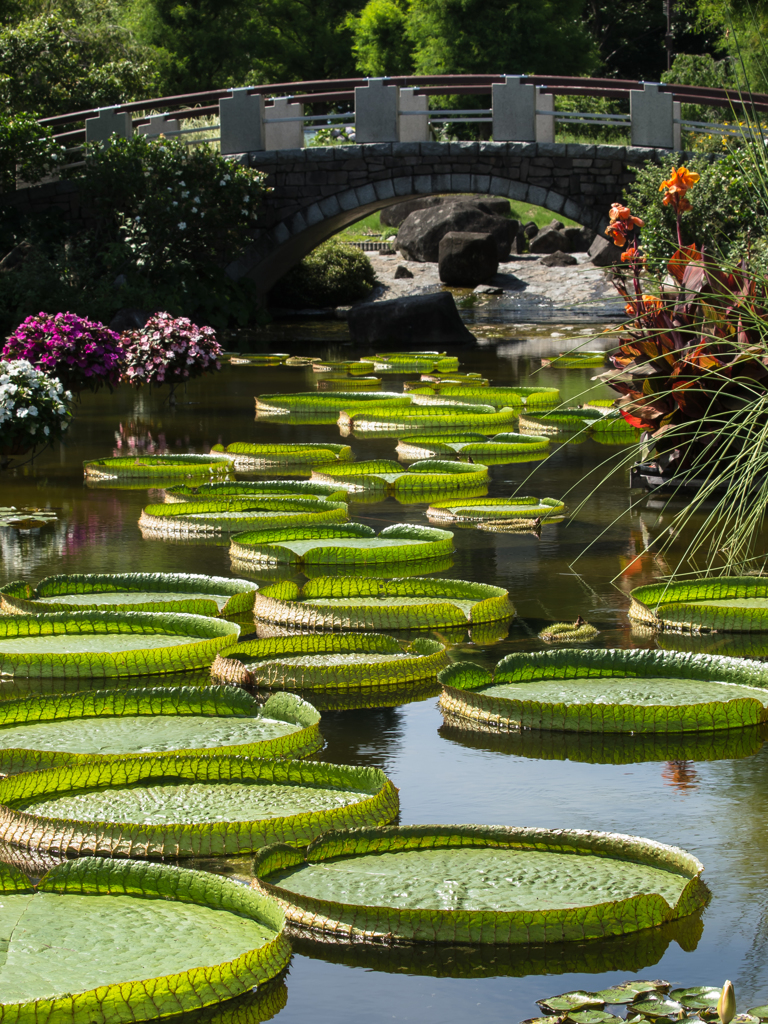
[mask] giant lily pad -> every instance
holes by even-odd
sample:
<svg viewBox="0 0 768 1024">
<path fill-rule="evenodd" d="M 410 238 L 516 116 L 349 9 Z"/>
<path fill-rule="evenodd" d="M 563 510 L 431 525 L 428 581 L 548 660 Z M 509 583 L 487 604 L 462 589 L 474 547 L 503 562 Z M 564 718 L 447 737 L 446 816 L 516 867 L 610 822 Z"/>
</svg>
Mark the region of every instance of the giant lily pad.
<svg viewBox="0 0 768 1024">
<path fill-rule="evenodd" d="M 605 366 L 606 353 L 601 351 L 593 351 L 581 350 L 542 359 L 542 366 L 563 369 L 586 369 Z"/>
<path fill-rule="evenodd" d="M 294 412 L 304 412 L 308 413 L 328 411 L 335 412 L 337 416 L 341 410 L 351 407 L 363 408 L 369 405 L 379 406 L 393 404 L 397 406 L 408 406 L 412 403 L 410 396 L 394 392 L 384 392 L 368 393 L 338 391 L 340 392 L 303 392 L 291 394 L 281 394 L 261 395 L 256 397 L 256 414 L 282 415 Z"/>
<path fill-rule="evenodd" d="M 197 487 L 187 486 L 176 487 L 165 490 L 164 496 L 166 503 L 177 503 L 194 501 L 227 500 L 235 498 L 272 497 L 314 497 L 338 502 L 347 500 L 347 485 L 332 485 L 304 480 L 281 480 L 232 481 L 203 484 Z"/>
<path fill-rule="evenodd" d="M 395 579 L 346 577 L 317 578 L 301 587 L 292 582 L 279 583 L 262 589 L 254 612 L 258 619 L 304 629 L 350 629 L 354 630 L 420 628 L 431 629 L 487 622 L 511 618 L 515 612 L 507 591 L 500 587 L 457 580 L 418 578 Z"/>
<path fill-rule="evenodd" d="M 188 612 L 209 616 L 245 614 L 251 611 L 257 586 L 250 581 L 190 574 L 151 573 L 132 573 L 128 574 L 78 574 L 47 577 L 35 586 L 19 581 L 0 588 L 0 614 L 24 615 L 41 612 L 104 610 Z"/>
<path fill-rule="evenodd" d="M 317 391 L 347 391 L 351 390 L 358 391 L 380 391 L 382 384 L 381 378 L 373 376 L 352 376 L 342 377 L 329 375 L 317 381 Z"/>
<path fill-rule="evenodd" d="M 163 479 L 172 479 L 213 476 L 227 476 L 231 471 L 231 460 L 224 456 L 215 454 L 204 455 L 194 454 L 157 454 L 159 455 L 122 456 L 84 462 L 84 472 L 86 480 L 93 481 L 146 479 L 153 482 Z"/>
<path fill-rule="evenodd" d="M 472 373 L 449 372 L 443 373 L 435 372 L 421 373 L 420 381 L 406 381 L 403 385 L 404 392 L 423 388 L 425 384 L 438 393 L 443 387 L 460 386 L 479 388 L 488 386 L 490 382 L 487 378 L 483 378 L 480 374 Z"/>
<path fill-rule="evenodd" d="M 590 940 L 655 926 L 689 914 L 706 904 L 706 890 L 699 878 L 703 866 L 683 850 L 636 837 L 587 831 L 479 826 L 417 825 L 327 833 L 302 850 L 277 845 L 261 851 L 254 861 L 257 889 L 276 898 L 284 909 L 291 930 L 349 941 L 403 941 L 522 944 Z"/>
<path fill-rule="evenodd" d="M 96 761 L 83 758 L 76 763 L 10 776 L 0 781 L 0 838 L 16 846 L 37 851 L 146 858 L 167 856 L 182 857 L 230 855 L 253 851 L 271 842 L 307 843 L 330 828 L 387 823 L 398 813 L 397 790 L 381 770 L 297 760 L 276 760 L 223 755 L 177 756 L 163 754 Z"/>
<path fill-rule="evenodd" d="M 352 449 L 347 445 L 331 443 L 255 444 L 244 442 L 236 442 L 227 446 L 217 445 L 212 448 L 211 452 L 222 454 L 230 460 L 235 470 L 241 472 L 287 466 L 311 466 L 335 462 L 347 462 L 353 459 Z"/>
<path fill-rule="evenodd" d="M 457 428 L 466 427 L 490 433 L 514 420 L 518 414 L 511 407 L 497 410 L 491 405 L 454 403 L 450 405 L 415 405 L 408 407 L 370 406 L 363 410 L 347 407 L 340 414 L 337 420 L 342 437 L 354 431 L 361 434 L 402 433 L 424 426 L 429 429 L 443 426 Z"/>
<path fill-rule="evenodd" d="M 256 566 L 277 565 L 291 563 L 303 567 L 314 565 L 359 567 L 387 565 L 391 570 L 397 563 L 444 557 L 453 553 L 453 534 L 448 531 L 408 524 L 394 524 L 384 529 L 377 535 L 372 528 L 360 523 L 350 523 L 345 525 L 294 528 L 242 533 L 233 537 L 230 543 L 230 558 L 240 564 L 249 563 Z"/>
<path fill-rule="evenodd" d="M 84 611 L 0 617 L 0 674 L 18 678 L 46 679 L 67 677 L 86 680 L 125 677 L 190 670 L 209 665 L 220 648 L 233 644 L 239 636 L 240 627 L 229 621 L 185 613 Z"/>
<path fill-rule="evenodd" d="M 312 471 L 312 480 L 337 485 L 346 484 L 350 491 L 381 490 L 392 494 L 401 500 L 413 500 L 426 491 L 432 493 L 442 491 L 483 491 L 488 481 L 488 468 L 481 464 L 470 465 L 438 460 L 425 460 L 413 463 L 406 471 L 398 462 L 383 460 L 372 460 L 343 466 L 321 466 Z"/>
<path fill-rule="evenodd" d="M 332 502 L 322 499 L 279 495 L 270 497 L 237 498 L 194 502 L 148 505 L 142 512 L 139 523 L 143 533 L 160 536 L 217 535 L 242 531 L 342 522 L 347 519 L 347 505 L 343 502 Z"/>
<path fill-rule="evenodd" d="M 0 1011 L 4 1021 L 20 1024 L 66 1021 L 78 1024 L 134 1024 L 212 1006 L 264 985 L 288 965 L 292 949 L 283 934 L 285 916 L 271 900 L 222 876 L 159 864 L 140 864 L 86 857 L 54 866 L 35 887 L 19 873 L 5 866 L 0 877 L 2 933 L 7 936 L 0 975 Z"/>
<path fill-rule="evenodd" d="M 442 385 L 437 388 L 427 387 L 409 390 L 415 404 L 445 404 L 478 402 L 493 406 L 497 409 L 508 408 L 545 409 L 557 405 L 560 399 L 559 389 L 553 388 L 507 387 L 488 386 L 476 387 L 465 385 Z"/>
<path fill-rule="evenodd" d="M 522 432 L 538 434 L 578 433 L 590 430 L 607 435 L 609 431 L 623 431 L 628 428 L 626 423 L 616 411 L 598 408 L 594 406 L 568 407 L 538 413 L 532 417 L 528 411 L 520 416 L 519 426 Z"/>
<path fill-rule="evenodd" d="M 635 588 L 631 593 L 630 618 L 659 628 L 688 632 L 707 632 L 711 630 L 731 632 L 768 632 L 768 578 L 748 576 L 712 578 L 667 583 L 651 584 Z"/>
<path fill-rule="evenodd" d="M 538 498 L 527 496 L 514 496 L 509 498 L 471 498 L 449 499 L 433 502 L 427 510 L 428 518 L 436 521 L 481 523 L 499 520 L 538 520 L 542 521 L 562 517 L 565 507 L 561 500 L 550 498 Z"/>
<path fill-rule="evenodd" d="M 448 356 L 444 353 L 425 351 L 422 352 L 403 352 L 381 353 L 374 356 L 373 361 L 375 371 L 385 373 L 414 373 L 437 372 L 450 372 L 457 371 L 459 367 L 458 357 Z"/>
<path fill-rule="evenodd" d="M 217 686 L 95 691 L 54 696 L 37 696 L 0 702 L 0 772 L 7 774 L 64 764 L 83 755 L 99 759 L 154 752 L 240 754 L 259 757 L 303 757 L 323 746 L 318 727 L 319 715 L 315 709 L 294 694 L 275 694 L 262 706 L 245 692 Z"/>
<path fill-rule="evenodd" d="M 232 685 L 248 685 L 264 689 L 343 692 L 393 687 L 434 678 L 450 661 L 444 645 L 433 640 L 418 639 L 409 644 L 382 634 L 370 633 L 363 635 L 353 633 L 287 636 L 244 642 L 229 649 L 212 664 L 211 677 L 215 681 Z"/>
<path fill-rule="evenodd" d="M 680 733 L 709 731 L 758 725 L 768 720 L 768 666 L 712 656 L 686 656 L 660 651 L 636 650 L 569 650 L 507 655 L 492 672 L 467 662 L 452 665 L 441 674 L 441 707 L 455 716 L 512 731 L 528 728 L 582 732 L 644 733 Z"/>
<path fill-rule="evenodd" d="M 288 353 L 244 353 L 239 352 L 230 354 L 229 358 L 231 364 L 235 365 L 264 366 L 276 366 L 284 363 L 291 358 Z"/>
<path fill-rule="evenodd" d="M 538 455 L 549 450 L 549 438 L 512 433 L 500 433 L 489 438 L 482 434 L 472 433 L 452 433 L 454 434 L 417 435 L 400 438 L 396 450 L 402 460 L 427 459 L 445 455 L 457 455 L 461 458 L 489 458 L 496 462 L 507 461 L 507 455 L 515 458 L 532 454 Z"/>
</svg>

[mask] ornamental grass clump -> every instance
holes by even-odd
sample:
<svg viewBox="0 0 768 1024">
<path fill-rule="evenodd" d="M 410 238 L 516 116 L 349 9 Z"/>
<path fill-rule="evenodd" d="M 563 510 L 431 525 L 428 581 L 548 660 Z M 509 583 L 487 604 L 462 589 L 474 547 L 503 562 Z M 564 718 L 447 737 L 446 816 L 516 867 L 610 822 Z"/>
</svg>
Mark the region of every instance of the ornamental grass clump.
<svg viewBox="0 0 768 1024">
<path fill-rule="evenodd" d="M 220 358 L 223 349 L 216 339 L 216 333 L 212 327 L 198 327 L 185 317 L 175 318 L 166 312 L 160 312 L 151 317 L 142 329 L 125 332 L 121 337 L 123 348 L 123 380 L 137 387 L 144 384 L 157 385 L 170 384 L 171 388 L 190 379 L 221 368 Z"/>
<path fill-rule="evenodd" d="M 0 467 L 5 466 L 10 458 L 30 451 L 41 444 L 47 444 L 60 438 L 67 429 L 72 415 L 68 405 L 72 398 L 70 391 L 65 391 L 61 381 L 35 368 L 26 360 L 2 361 L 0 363 Z"/>
<path fill-rule="evenodd" d="M 41 312 L 24 320 L 8 338 L 2 350 L 2 357 L 11 360 L 26 360 L 41 371 L 58 378 L 64 387 L 76 392 L 87 389 L 96 392 L 104 383 L 111 389 L 119 383 L 122 351 L 119 335 L 99 322 L 89 320 L 70 312 L 52 314 Z"/>
</svg>

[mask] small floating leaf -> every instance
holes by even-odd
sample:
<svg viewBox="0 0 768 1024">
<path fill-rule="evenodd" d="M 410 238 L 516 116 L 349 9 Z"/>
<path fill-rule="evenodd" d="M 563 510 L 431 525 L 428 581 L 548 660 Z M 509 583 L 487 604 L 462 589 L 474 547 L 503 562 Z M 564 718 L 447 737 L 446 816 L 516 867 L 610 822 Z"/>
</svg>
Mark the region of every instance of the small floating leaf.
<svg viewBox="0 0 768 1024">
<path fill-rule="evenodd" d="M 568 1011 L 567 1020 L 576 1024 L 608 1024 L 608 1022 L 623 1022 L 623 1018 L 610 1013 L 594 1009 L 586 1009 L 579 1011 Z"/>
<path fill-rule="evenodd" d="M 652 992 L 665 993 L 670 990 L 670 983 L 662 980 L 630 980 L 600 991 L 594 994 L 603 998 L 606 1004 L 614 1005 L 631 1003 L 640 993 L 648 993 Z"/>
<path fill-rule="evenodd" d="M 644 995 L 639 999 L 632 1003 L 632 1010 L 640 1014 L 645 1017 L 653 1019 L 661 1017 L 679 1014 L 683 1009 L 682 1005 L 677 1001 L 665 996 L 659 996 L 655 997 L 648 995 Z"/>
<path fill-rule="evenodd" d="M 720 987 L 704 986 L 692 987 L 694 988 L 676 989 L 669 993 L 671 999 L 677 1000 L 686 1008 L 698 1009 L 708 1007 L 716 1007 L 722 991 Z"/>
<path fill-rule="evenodd" d="M 561 1012 L 590 1008 L 601 1008 L 604 1004 L 604 1000 L 596 993 L 578 990 L 539 1000 L 536 1002 L 544 1011 Z M 584 1024 L 596 1024 L 596 1022 L 584 1022 Z"/>
</svg>

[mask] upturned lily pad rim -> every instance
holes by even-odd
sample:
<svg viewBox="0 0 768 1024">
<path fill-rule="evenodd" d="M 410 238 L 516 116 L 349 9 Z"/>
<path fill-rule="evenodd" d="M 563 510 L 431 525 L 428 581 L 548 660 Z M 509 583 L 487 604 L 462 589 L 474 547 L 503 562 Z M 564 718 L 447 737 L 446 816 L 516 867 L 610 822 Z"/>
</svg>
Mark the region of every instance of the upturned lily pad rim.
<svg viewBox="0 0 768 1024">
<path fill-rule="evenodd" d="M 398 811 L 397 791 L 381 769 L 311 761 L 211 754 L 195 755 L 154 754 L 112 759 L 99 762 L 88 759 L 0 779 L 0 839 L 23 849 L 56 853 L 132 858 L 217 856 L 250 853 L 272 842 L 305 844 L 331 828 L 391 821 Z M 55 818 L 15 809 L 13 805 L 36 797 L 53 796 L 75 791 L 167 780 L 202 783 L 245 782 L 346 789 L 368 794 L 367 798 L 345 806 L 252 821 L 204 822 L 158 825 Z"/>
<path fill-rule="evenodd" d="M 768 578 L 755 576 L 724 576 L 646 584 L 631 590 L 630 618 L 662 630 L 693 633 L 714 631 L 731 632 L 768 632 L 768 600 L 765 608 L 725 607 L 707 607 L 707 601 L 746 598 L 768 598 Z"/>
<path fill-rule="evenodd" d="M 61 896 L 115 896 L 193 903 L 258 921 L 276 934 L 264 944 L 215 967 L 194 967 L 179 973 L 143 979 L 110 984 L 89 990 L 17 1003 L 3 1003 L 3 1021 L 19 1023 L 68 1020 L 75 1024 L 131 1024 L 135 1021 L 148 1021 L 215 1004 L 250 991 L 274 978 L 288 965 L 293 951 L 285 935 L 285 917 L 275 902 L 220 875 L 163 864 L 138 864 L 129 860 L 113 861 L 98 857 L 83 857 L 56 865 L 33 887 L 29 879 L 27 892 L 51 892 Z M 26 891 L 11 887 L 12 892 Z"/>
<path fill-rule="evenodd" d="M 139 521 L 139 528 L 155 534 L 207 535 L 242 532 L 245 524 L 249 530 L 274 529 L 281 524 L 285 527 L 347 521 L 347 503 L 311 497 L 286 496 L 256 496 L 249 498 L 195 502 L 151 504 L 143 508 Z M 228 514 L 232 512 L 243 513 L 235 517 Z M 264 512 L 271 514 L 262 516 L 257 515 Z M 216 512 L 224 513 L 217 518 Z"/>
<path fill-rule="evenodd" d="M 166 503 L 185 503 L 191 501 L 226 500 L 240 496 L 247 499 L 261 495 L 275 497 L 280 495 L 317 498 L 335 502 L 347 501 L 348 487 L 344 484 L 325 484 L 302 479 L 258 479 L 254 480 L 229 481 L 213 483 L 209 482 L 196 487 L 192 485 L 179 486 L 165 489 L 164 498 Z"/>
<path fill-rule="evenodd" d="M 83 461 L 85 478 L 97 478 L 145 477 L 152 478 L 173 475 L 203 475 L 206 471 L 226 475 L 230 470 L 230 460 L 225 456 L 214 454 L 136 454 Z"/>
<path fill-rule="evenodd" d="M 508 942 L 513 944 L 592 939 L 628 933 L 687 916 L 706 905 L 706 888 L 699 878 L 704 866 L 691 854 L 679 848 L 635 836 L 582 830 L 553 830 L 519 827 L 455 825 L 410 825 L 328 831 L 303 849 L 277 844 L 261 849 L 253 861 L 254 888 L 276 899 L 285 912 L 289 931 L 312 935 L 321 933 L 324 941 L 403 942 L 458 942 L 467 944 Z M 639 862 L 672 871 L 689 879 L 674 907 L 658 894 L 647 894 L 584 908 L 568 908 L 540 911 L 482 912 L 428 909 L 404 910 L 395 907 L 346 904 L 297 894 L 284 885 L 273 885 L 266 880 L 273 873 L 293 866 L 366 853 L 420 849 L 463 848 L 470 846 L 548 850 Z"/>
<path fill-rule="evenodd" d="M 447 522 L 464 522 L 481 523 L 489 520 L 510 518 L 523 519 L 539 519 L 544 522 L 557 518 L 562 518 L 566 506 L 561 500 L 547 497 L 541 498 L 530 496 L 516 496 L 508 498 L 490 498 L 481 496 L 477 498 L 461 498 L 432 501 L 426 512 L 428 517 Z M 502 509 L 508 505 L 515 506 L 514 512 L 506 512 Z M 477 508 L 487 509 L 487 513 L 476 513 Z M 462 512 L 465 508 L 473 511 Z"/>
<path fill-rule="evenodd" d="M 315 467 L 311 479 L 329 484 L 349 482 L 349 490 L 382 489 L 407 493 L 433 488 L 467 488 L 473 485 L 485 483 L 488 479 L 488 467 L 478 463 L 470 464 L 433 459 L 418 460 L 405 469 L 399 462 L 384 460 L 373 460 L 337 467 L 332 465 Z M 387 480 L 385 475 L 397 474 L 394 480 Z"/>
<path fill-rule="evenodd" d="M 95 574 L 59 574 L 46 577 L 33 586 L 23 581 L 16 581 L 0 588 L 0 614 L 25 614 L 73 611 L 106 610 L 103 603 L 91 605 L 43 602 L 40 598 L 61 595 L 110 592 L 121 593 L 135 591 L 145 593 L 157 592 L 159 599 L 120 604 L 120 611 L 152 611 L 189 612 L 219 617 L 246 613 L 252 610 L 254 597 L 259 585 L 247 580 L 188 573 L 99 573 Z M 181 593 L 186 591 L 197 596 L 186 601 L 181 599 L 170 602 L 162 601 L 161 594 L 168 592 Z M 231 594 L 221 611 L 213 598 L 206 601 L 199 596 L 207 593 L 212 595 Z"/>
</svg>

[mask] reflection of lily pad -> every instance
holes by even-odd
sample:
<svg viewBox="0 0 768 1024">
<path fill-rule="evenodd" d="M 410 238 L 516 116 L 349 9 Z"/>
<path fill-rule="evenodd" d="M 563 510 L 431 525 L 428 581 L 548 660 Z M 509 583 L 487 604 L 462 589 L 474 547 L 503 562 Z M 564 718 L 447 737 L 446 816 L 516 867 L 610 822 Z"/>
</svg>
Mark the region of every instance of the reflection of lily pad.
<svg viewBox="0 0 768 1024">
<path fill-rule="evenodd" d="M 287 636 L 244 642 L 230 648 L 214 661 L 211 671 L 212 680 L 230 685 L 248 685 L 264 689 L 344 692 L 352 690 L 391 687 L 422 680 L 433 680 L 441 669 L 450 663 L 445 646 L 435 641 L 421 638 L 409 643 L 376 633 L 356 634 L 352 633 Z"/>
<path fill-rule="evenodd" d="M 244 472 L 284 466 L 292 466 L 301 465 L 310 466 L 330 463 L 335 461 L 346 462 L 353 459 L 351 448 L 347 445 L 331 443 L 257 444 L 242 442 L 236 442 L 227 446 L 217 445 L 210 450 L 214 453 L 222 454 L 228 458 L 236 471 Z"/>
<path fill-rule="evenodd" d="M 483 826 L 416 825 L 326 833 L 304 850 L 275 845 L 260 852 L 253 863 L 258 887 L 281 902 L 293 930 L 343 941 L 408 941 L 523 944 L 573 940 L 580 942 L 650 927 L 687 915 L 705 904 L 706 890 L 698 879 L 703 865 L 682 850 L 634 837 L 579 831 Z M 552 879 L 551 885 L 542 886 L 542 876 Z"/>
<path fill-rule="evenodd" d="M 742 663 L 710 656 L 687 657 L 665 652 L 638 650 L 569 650 L 507 655 L 492 673 L 469 662 L 459 662 L 444 671 L 439 678 L 444 688 L 441 705 L 444 711 L 467 720 L 513 732 L 525 728 L 580 732 L 646 733 L 679 733 L 723 730 L 757 725 L 768 720 L 768 668 L 760 663 Z"/>
<path fill-rule="evenodd" d="M 57 865 L 42 878 L 35 889 L 2 871 L 4 934 L 8 935 L 0 977 L 0 993 L 4 1021 L 87 1021 L 96 1024 L 155 1020 L 159 1016 L 215 1005 L 263 985 L 287 966 L 292 950 L 283 935 L 284 919 L 279 909 L 253 891 L 216 875 L 161 865 L 83 858 Z"/>
<path fill-rule="evenodd" d="M 25 506 L 17 508 L 13 506 L 0 506 L 0 526 L 9 527 L 20 530 L 38 529 L 54 523 L 58 520 L 57 511 L 50 508 L 45 509 L 29 506 Z"/>
<path fill-rule="evenodd" d="M 250 530 L 273 530 L 277 528 L 339 522 L 347 520 L 347 505 L 343 502 L 330 502 L 324 499 L 289 495 L 271 497 L 236 498 L 209 501 L 147 505 L 138 522 L 143 534 L 161 536 L 211 536 Z"/>
<path fill-rule="evenodd" d="M 395 579 L 345 577 L 318 578 L 302 586 L 287 582 L 263 588 L 254 614 L 259 619 L 304 629 L 343 629 L 364 630 L 416 628 L 441 628 L 458 625 L 476 624 L 509 618 L 515 614 L 507 590 L 489 585 L 456 580 L 417 578 Z"/>
<path fill-rule="evenodd" d="M 663 629 L 694 632 L 715 630 L 729 632 L 768 632 L 768 577 L 753 577 L 712 578 L 646 585 L 633 589 L 629 614 L 632 619 Z"/>
<path fill-rule="evenodd" d="M 181 756 L 162 754 L 94 762 L 84 758 L 77 763 L 9 776 L 0 783 L 0 838 L 24 849 L 137 858 L 172 856 L 191 857 L 243 854 L 277 841 L 304 845 L 328 829 L 388 822 L 398 813 L 397 792 L 381 770 L 298 760 L 280 760 L 220 755 Z"/>
</svg>

